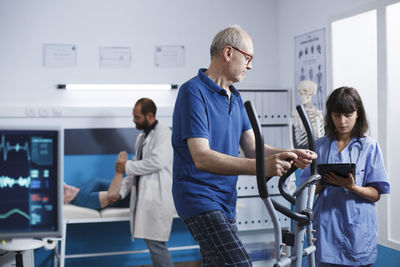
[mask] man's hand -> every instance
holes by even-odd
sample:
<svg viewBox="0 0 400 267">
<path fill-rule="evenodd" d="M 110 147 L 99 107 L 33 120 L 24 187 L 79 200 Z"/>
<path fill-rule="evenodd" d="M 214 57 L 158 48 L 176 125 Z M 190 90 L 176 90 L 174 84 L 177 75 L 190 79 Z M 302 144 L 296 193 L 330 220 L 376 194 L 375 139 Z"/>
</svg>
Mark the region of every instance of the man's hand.
<svg viewBox="0 0 400 267">
<path fill-rule="evenodd" d="M 265 158 L 265 162 L 266 174 L 267 177 L 277 176 L 281 176 L 285 174 L 290 168 L 292 162 L 297 160 L 298 158 L 297 154 L 293 152 L 280 152 L 282 153 L 277 153 L 269 157 Z M 292 159 L 289 162 L 288 159 Z"/>
<path fill-rule="evenodd" d="M 297 159 L 294 160 L 294 164 L 297 168 L 304 169 L 313 162 L 311 161 L 317 158 L 317 154 L 314 152 L 310 150 L 302 149 L 294 149 L 289 151 L 293 152 L 297 155 Z"/>
<path fill-rule="evenodd" d="M 124 174 L 125 172 L 125 167 L 128 157 L 128 155 L 126 151 L 122 151 L 118 154 L 117 159 L 115 165 L 115 170 L 117 173 Z"/>
<path fill-rule="evenodd" d="M 112 204 L 121 199 L 121 194 L 120 196 L 119 192 L 115 192 L 115 193 L 108 192 L 108 200 L 109 204 L 108 202 L 109 205 Z"/>
</svg>

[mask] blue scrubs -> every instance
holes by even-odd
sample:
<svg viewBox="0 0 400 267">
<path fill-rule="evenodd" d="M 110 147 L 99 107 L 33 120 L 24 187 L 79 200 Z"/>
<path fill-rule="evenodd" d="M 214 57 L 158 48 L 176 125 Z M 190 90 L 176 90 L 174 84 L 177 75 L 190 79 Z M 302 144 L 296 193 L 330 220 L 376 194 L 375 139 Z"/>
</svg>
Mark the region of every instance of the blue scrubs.
<svg viewBox="0 0 400 267">
<path fill-rule="evenodd" d="M 377 225 L 375 204 L 341 187 L 327 185 L 318 198 L 315 204 L 314 211 L 315 216 L 313 222 L 317 240 L 316 262 L 344 265 L 365 265 L 375 263 L 377 256 L 376 238 L 377 234 Z M 316 151 L 318 155 L 317 163 L 356 163 L 356 184 L 360 186 L 373 186 L 382 194 L 390 193 L 390 187 L 385 170 L 381 149 L 377 141 L 370 137 L 358 138 L 353 138 L 347 146 L 339 153 L 337 147 L 337 142 L 325 136 L 316 141 Z M 307 168 L 300 177 L 300 183 L 309 177 L 311 169 Z"/>
<path fill-rule="evenodd" d="M 211 149 L 221 153 L 237 157 L 239 153 L 239 143 L 243 132 L 252 129 L 239 92 L 233 86 L 229 87 L 232 93 L 230 100 L 224 90 L 213 81 L 204 73 L 205 69 L 200 69 L 197 76 L 182 85 L 179 91 L 175 105 L 173 116 L 172 143 L 174 151 L 173 168 L 173 187 L 172 191 L 175 205 L 178 214 L 181 218 L 186 219 L 208 211 L 219 210 L 223 211 L 229 220 L 236 217 L 236 204 L 237 194 L 236 189 L 237 175 L 229 176 L 220 175 L 198 170 L 194 164 L 186 142 L 187 138 L 207 138 Z"/>
</svg>

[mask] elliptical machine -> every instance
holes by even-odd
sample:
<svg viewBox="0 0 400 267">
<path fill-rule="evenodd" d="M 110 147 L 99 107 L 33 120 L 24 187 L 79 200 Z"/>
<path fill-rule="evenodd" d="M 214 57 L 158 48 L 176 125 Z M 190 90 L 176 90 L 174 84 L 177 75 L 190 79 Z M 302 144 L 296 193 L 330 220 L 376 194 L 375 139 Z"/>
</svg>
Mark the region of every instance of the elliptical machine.
<svg viewBox="0 0 400 267">
<path fill-rule="evenodd" d="M 281 267 L 286 266 L 297 267 L 301 267 L 302 263 L 302 258 L 308 256 L 309 267 L 315 267 L 315 252 L 316 248 L 313 242 L 313 231 L 312 227 L 313 213 L 313 203 L 315 194 L 316 184 L 321 177 L 316 170 L 316 164 L 315 159 L 311 165 L 311 176 L 291 194 L 285 187 L 286 181 L 297 168 L 293 165 L 284 176 L 280 177 L 278 186 L 281 195 L 295 207 L 293 211 L 275 201 L 269 196 L 266 184 L 268 181 L 265 176 L 264 141 L 259 121 L 254 107 L 251 101 L 246 101 L 244 105 L 248 114 L 255 135 L 256 143 L 256 151 L 257 183 L 259 194 L 265 205 L 271 217 L 274 226 L 275 246 L 275 262 L 274 267 Z M 304 109 L 302 105 L 298 105 L 296 108 L 306 130 L 309 149 L 315 152 L 315 146 L 314 137 L 311 126 Z M 292 232 L 286 231 L 282 232 L 281 226 L 278 219 L 277 211 L 294 220 L 294 228 Z M 291 247 L 291 255 L 284 256 L 283 250 L 286 245 Z M 306 240 L 306 245 L 303 244 Z"/>
</svg>

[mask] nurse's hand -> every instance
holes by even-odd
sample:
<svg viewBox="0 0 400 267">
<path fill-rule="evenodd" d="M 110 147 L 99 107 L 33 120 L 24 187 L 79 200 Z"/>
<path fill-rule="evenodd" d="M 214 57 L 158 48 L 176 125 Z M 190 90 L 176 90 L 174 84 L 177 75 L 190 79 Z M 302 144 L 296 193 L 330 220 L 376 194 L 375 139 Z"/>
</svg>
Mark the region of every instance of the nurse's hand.
<svg viewBox="0 0 400 267">
<path fill-rule="evenodd" d="M 319 180 L 316 184 L 315 194 L 317 195 L 321 193 L 321 191 L 326 187 L 325 183 L 324 185 L 321 184 L 321 180 Z"/>
<path fill-rule="evenodd" d="M 332 172 L 326 173 L 324 177 L 326 181 L 327 182 L 331 184 L 343 187 L 349 190 L 351 190 L 355 185 L 355 179 L 353 174 L 349 173 L 348 177 L 345 177 L 339 176 Z"/>
<path fill-rule="evenodd" d="M 354 175 L 350 173 L 347 178 L 338 176 L 332 173 L 330 173 L 323 176 L 325 177 L 327 182 L 340 186 L 341 186 L 358 195 L 363 198 L 372 202 L 377 202 L 380 198 L 380 193 L 375 187 L 369 186 L 357 186 L 355 183 L 355 179 Z"/>
</svg>

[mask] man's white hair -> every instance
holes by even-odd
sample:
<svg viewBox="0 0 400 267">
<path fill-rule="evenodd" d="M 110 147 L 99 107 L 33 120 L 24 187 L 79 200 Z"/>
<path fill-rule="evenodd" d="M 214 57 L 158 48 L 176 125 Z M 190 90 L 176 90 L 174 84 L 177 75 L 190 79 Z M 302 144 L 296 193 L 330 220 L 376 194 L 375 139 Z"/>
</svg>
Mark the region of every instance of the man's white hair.
<svg viewBox="0 0 400 267">
<path fill-rule="evenodd" d="M 241 45 L 243 38 L 242 34 L 243 32 L 242 28 L 238 25 L 232 25 L 220 31 L 214 38 L 212 43 L 210 47 L 210 52 L 211 58 L 220 55 L 225 46 L 229 45 L 234 47 L 238 47 Z"/>
</svg>

